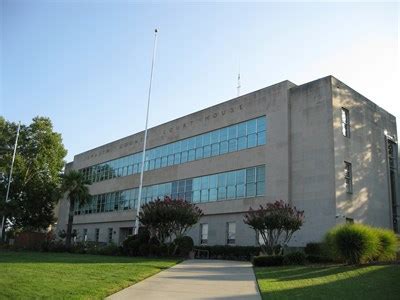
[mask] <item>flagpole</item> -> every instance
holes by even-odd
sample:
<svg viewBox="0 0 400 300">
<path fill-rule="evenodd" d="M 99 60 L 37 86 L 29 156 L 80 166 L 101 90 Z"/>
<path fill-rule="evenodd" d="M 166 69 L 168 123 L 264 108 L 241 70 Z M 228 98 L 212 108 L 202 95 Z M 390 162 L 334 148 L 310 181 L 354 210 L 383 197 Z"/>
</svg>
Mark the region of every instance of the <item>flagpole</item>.
<svg viewBox="0 0 400 300">
<path fill-rule="evenodd" d="M 12 179 L 12 175 L 15 158 L 19 135 L 21 122 L 19 122 L 18 125 L 16 138 L 13 152 L 13 156 L 12 159 L 10 172 L 9 177 L 7 190 L 6 194 L 5 203 L 7 203 L 8 202 L 10 187 Z M 3 238 L 3 230 L 5 222 L 5 217 L 3 214 L 2 221 L 0 235 L 0 240 L 4 239 Z"/>
<path fill-rule="evenodd" d="M 151 66 L 150 80 L 148 94 L 147 106 L 147 110 L 145 126 L 143 145 L 142 159 L 140 177 L 140 181 L 138 195 L 138 199 L 136 209 L 136 214 L 134 230 L 134 234 L 138 234 L 139 226 L 139 217 L 141 205 L 141 199 L 143 183 L 143 177 L 145 161 L 147 134 L 148 123 L 149 113 L 151 94 L 153 74 L 154 65 L 156 53 L 157 41 L 157 35 L 158 31 L 159 30 L 155 29 L 154 34 L 154 39 L 153 54 Z"/>
</svg>

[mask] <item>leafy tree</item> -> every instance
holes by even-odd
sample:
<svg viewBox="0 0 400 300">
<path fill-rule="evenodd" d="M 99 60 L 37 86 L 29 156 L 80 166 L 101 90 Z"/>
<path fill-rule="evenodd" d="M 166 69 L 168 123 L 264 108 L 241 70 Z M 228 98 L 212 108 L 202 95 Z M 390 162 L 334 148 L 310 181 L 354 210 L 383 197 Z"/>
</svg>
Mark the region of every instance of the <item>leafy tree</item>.
<svg viewBox="0 0 400 300">
<path fill-rule="evenodd" d="M 139 219 L 142 225 L 148 228 L 152 235 L 158 239 L 160 243 L 164 244 L 168 238 L 177 237 L 175 238 L 181 237 L 185 234 L 187 230 L 198 222 L 203 214 L 200 208 L 193 204 L 184 200 L 174 200 L 167 196 L 163 198 L 165 200 L 158 199 L 143 205 L 139 215 Z"/>
<path fill-rule="evenodd" d="M 271 255 L 280 254 L 283 248 L 290 240 L 294 232 L 300 229 L 304 221 L 304 211 L 299 211 L 282 200 L 272 203 L 268 203 L 264 208 L 261 204 L 259 210 L 253 210 L 251 207 L 249 212 L 245 215 L 244 222 L 259 233 L 265 243 L 261 246 L 263 253 L 271 253 Z"/>
<path fill-rule="evenodd" d="M 82 173 L 74 170 L 72 170 L 62 175 L 62 184 L 61 191 L 66 194 L 66 196 L 69 201 L 69 212 L 67 228 L 66 237 L 66 245 L 70 246 L 71 242 L 72 232 L 72 227 L 74 215 L 75 206 L 78 205 L 82 206 L 86 204 L 90 199 L 90 195 L 88 187 L 90 181 L 85 179 Z"/>
<path fill-rule="evenodd" d="M 9 203 L 5 203 L 5 198 L 13 152 L 8 150 L 13 149 L 17 130 L 17 124 L 0 117 L 0 148 L 4 150 L 0 154 L 0 216 L 6 215 L 6 226 L 21 230 L 39 230 L 44 229 L 54 222 L 54 207 L 59 199 L 60 174 L 64 166 L 64 158 L 67 152 L 62 143 L 61 135 L 53 131 L 53 127 L 49 118 L 41 117 L 35 117 L 30 125 L 21 125 L 19 138 L 13 172 L 12 182 L 9 197 Z"/>
</svg>

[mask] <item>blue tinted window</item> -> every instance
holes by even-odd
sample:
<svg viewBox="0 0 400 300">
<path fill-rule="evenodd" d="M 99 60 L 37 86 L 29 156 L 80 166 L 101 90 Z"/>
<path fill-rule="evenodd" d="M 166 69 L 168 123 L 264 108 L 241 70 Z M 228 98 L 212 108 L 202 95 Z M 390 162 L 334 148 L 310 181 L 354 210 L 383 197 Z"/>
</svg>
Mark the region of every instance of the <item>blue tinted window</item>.
<svg viewBox="0 0 400 300">
<path fill-rule="evenodd" d="M 238 140 L 238 150 L 242 150 L 247 148 L 247 137 L 245 136 L 241 137 L 239 137 Z"/>
<path fill-rule="evenodd" d="M 204 158 L 212 156 L 211 155 L 211 147 L 209 144 L 208 146 L 204 146 L 203 152 L 203 156 Z"/>
<path fill-rule="evenodd" d="M 256 147 L 257 145 L 257 134 L 250 134 L 248 137 L 248 148 Z"/>
</svg>

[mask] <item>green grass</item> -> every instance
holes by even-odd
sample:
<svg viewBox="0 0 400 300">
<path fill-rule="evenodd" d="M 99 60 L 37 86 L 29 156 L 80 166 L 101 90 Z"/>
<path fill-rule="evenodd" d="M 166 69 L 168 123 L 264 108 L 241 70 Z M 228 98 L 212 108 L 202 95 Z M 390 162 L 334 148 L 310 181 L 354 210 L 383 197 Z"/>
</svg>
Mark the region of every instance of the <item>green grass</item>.
<svg viewBox="0 0 400 300">
<path fill-rule="evenodd" d="M 130 285 L 146 278 L 177 263 L 177 260 L 169 259 L 154 259 L 89 255 L 62 253 L 13 252 L 6 251 L 0 252 L 0 299 L 35 299 L 39 298 L 66 299 L 101 299 Z"/>
<path fill-rule="evenodd" d="M 400 291 L 400 265 L 381 265 L 379 266 L 353 267 L 349 266 L 295 266 L 285 267 L 271 267 L 255 268 L 255 272 L 263 299 L 354 299 L 399 299 Z"/>
</svg>

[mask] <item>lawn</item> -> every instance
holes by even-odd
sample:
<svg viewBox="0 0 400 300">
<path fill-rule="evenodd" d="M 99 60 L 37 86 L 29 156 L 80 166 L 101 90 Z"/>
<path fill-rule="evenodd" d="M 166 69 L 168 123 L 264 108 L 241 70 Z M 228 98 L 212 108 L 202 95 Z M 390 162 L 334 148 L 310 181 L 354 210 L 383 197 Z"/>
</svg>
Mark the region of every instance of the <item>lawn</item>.
<svg viewBox="0 0 400 300">
<path fill-rule="evenodd" d="M 171 259 L 154 259 L 89 255 L 62 253 L 11 252 L 7 251 L 0 251 L 0 299 L 29 299 L 42 298 L 95 299 L 100 299 L 132 284 L 142 280 L 166 268 L 173 266 L 178 261 Z"/>
<path fill-rule="evenodd" d="M 400 291 L 400 265 L 382 265 L 380 266 L 352 267 L 348 266 L 294 266 L 286 267 L 271 267 L 255 268 L 255 272 L 257 277 L 259 286 L 263 299 L 349 299 L 353 300 L 358 299 L 399 299 Z"/>
</svg>

